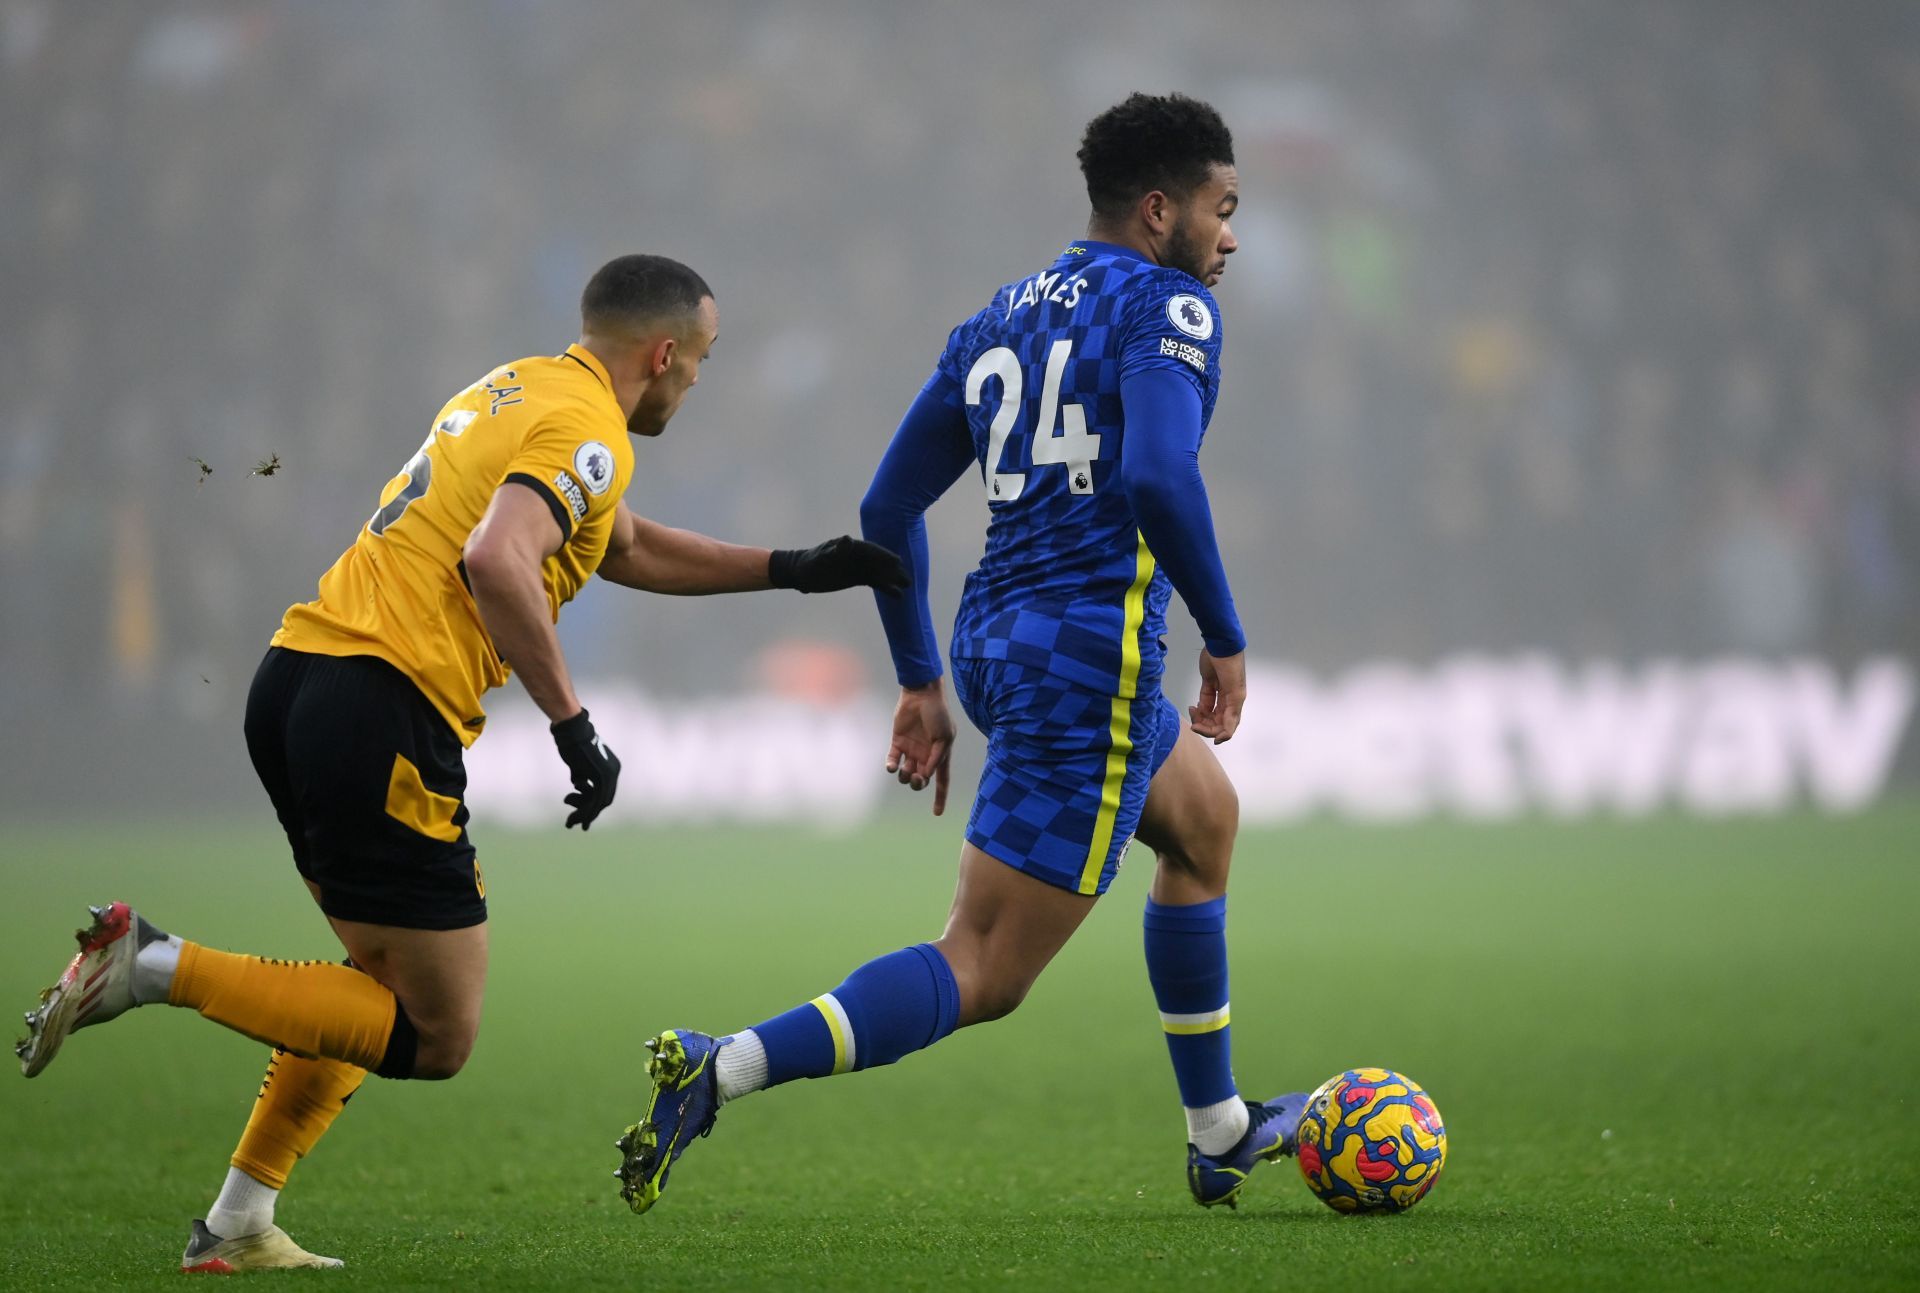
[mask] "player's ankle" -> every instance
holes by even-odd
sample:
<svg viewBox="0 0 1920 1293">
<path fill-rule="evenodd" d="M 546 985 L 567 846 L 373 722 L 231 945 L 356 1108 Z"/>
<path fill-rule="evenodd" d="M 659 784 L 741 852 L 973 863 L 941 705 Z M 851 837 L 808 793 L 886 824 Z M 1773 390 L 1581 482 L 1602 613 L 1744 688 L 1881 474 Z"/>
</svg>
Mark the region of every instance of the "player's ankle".
<svg viewBox="0 0 1920 1293">
<path fill-rule="evenodd" d="M 1244 1100 L 1237 1095 L 1210 1106 L 1185 1109 L 1189 1141 L 1202 1153 L 1212 1157 L 1220 1157 L 1234 1148 L 1246 1134 L 1250 1121 L 1250 1115 Z"/>
<path fill-rule="evenodd" d="M 715 1054 L 716 1083 L 719 1103 L 724 1104 L 730 1100 L 764 1088 L 770 1079 L 765 1047 L 753 1029 L 746 1030 L 722 1039 Z"/>
<path fill-rule="evenodd" d="M 208 1211 L 205 1221 L 208 1229 L 219 1238 L 229 1239 L 262 1233 L 273 1225 L 279 1190 L 256 1180 L 238 1168 L 230 1168 L 219 1196 Z"/>
<path fill-rule="evenodd" d="M 131 992 L 136 1005 L 168 1003 L 173 982 L 179 966 L 183 941 L 177 936 L 163 935 L 141 946 L 136 954 L 131 976 Z"/>
</svg>

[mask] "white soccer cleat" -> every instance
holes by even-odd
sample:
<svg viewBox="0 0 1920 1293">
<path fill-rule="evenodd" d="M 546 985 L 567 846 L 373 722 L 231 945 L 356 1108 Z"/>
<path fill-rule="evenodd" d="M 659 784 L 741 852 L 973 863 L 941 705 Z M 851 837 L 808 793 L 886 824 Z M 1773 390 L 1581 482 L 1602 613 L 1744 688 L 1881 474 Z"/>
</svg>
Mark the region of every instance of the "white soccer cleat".
<svg viewBox="0 0 1920 1293">
<path fill-rule="evenodd" d="M 132 981 L 138 949 L 166 935 L 140 918 L 127 904 L 117 902 L 89 909 L 94 923 L 75 933 L 80 948 L 55 984 L 41 993 L 39 1007 L 24 1014 L 30 1035 L 16 1043 L 15 1050 L 25 1076 L 34 1077 L 50 1063 L 72 1030 L 108 1021 L 136 1006 Z"/>
<path fill-rule="evenodd" d="M 181 1259 L 182 1273 L 233 1274 L 264 1270 L 341 1268 L 345 1263 L 340 1259 L 316 1255 L 303 1249 L 275 1224 L 256 1234 L 224 1239 L 212 1233 L 201 1218 L 193 1221 L 189 1243 Z"/>
</svg>

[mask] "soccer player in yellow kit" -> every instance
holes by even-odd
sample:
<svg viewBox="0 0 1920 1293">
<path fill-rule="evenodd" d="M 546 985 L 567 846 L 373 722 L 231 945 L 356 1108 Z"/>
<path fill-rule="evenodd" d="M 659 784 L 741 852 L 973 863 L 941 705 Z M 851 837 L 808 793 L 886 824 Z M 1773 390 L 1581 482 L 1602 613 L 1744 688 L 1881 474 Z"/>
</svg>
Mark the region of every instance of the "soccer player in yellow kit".
<svg viewBox="0 0 1920 1293">
<path fill-rule="evenodd" d="M 466 828 L 464 753 L 485 727 L 481 697 L 514 673 L 546 716 L 573 785 L 566 824 L 587 829 L 614 797 L 620 768 L 577 697 L 553 625 L 592 574 L 645 592 L 703 594 L 783 587 L 808 592 L 905 585 L 907 573 L 890 551 L 844 536 L 803 551 L 742 547 L 644 520 L 621 501 L 634 467 L 628 435 L 658 436 L 678 408 L 717 338 L 713 293 L 694 271 L 665 257 L 632 255 L 602 266 L 583 292 L 581 339 L 559 356 L 526 358 L 496 369 L 441 408 L 422 447 L 384 489 L 377 510 L 321 582 L 317 600 L 290 608 L 253 682 L 245 722 L 249 752 L 290 841 L 298 870 L 350 956 L 345 964 L 282 961 L 213 950 L 162 932 L 121 902 L 95 909 L 77 955 L 27 1018 L 30 1034 L 16 1049 L 27 1077 L 42 1071 L 70 1032 L 164 1000 L 276 1047 L 223 1189 L 204 1220 L 195 1220 L 181 1268 L 208 1273 L 342 1264 L 304 1251 L 272 1222 L 278 1192 L 370 1071 L 386 1078 L 450 1078 L 465 1064 L 480 1020 L 488 947 L 484 886 Z"/>
</svg>

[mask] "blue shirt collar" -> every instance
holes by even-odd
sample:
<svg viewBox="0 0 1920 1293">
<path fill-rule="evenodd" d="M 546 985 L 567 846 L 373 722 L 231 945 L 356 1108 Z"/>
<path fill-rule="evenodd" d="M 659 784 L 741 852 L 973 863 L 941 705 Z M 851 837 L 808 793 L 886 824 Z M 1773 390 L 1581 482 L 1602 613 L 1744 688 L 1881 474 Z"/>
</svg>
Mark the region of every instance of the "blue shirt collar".
<svg viewBox="0 0 1920 1293">
<path fill-rule="evenodd" d="M 1078 239 L 1068 245 L 1062 254 L 1062 258 L 1077 254 L 1100 255 L 1151 263 L 1143 253 L 1130 247 L 1089 239 Z"/>
</svg>

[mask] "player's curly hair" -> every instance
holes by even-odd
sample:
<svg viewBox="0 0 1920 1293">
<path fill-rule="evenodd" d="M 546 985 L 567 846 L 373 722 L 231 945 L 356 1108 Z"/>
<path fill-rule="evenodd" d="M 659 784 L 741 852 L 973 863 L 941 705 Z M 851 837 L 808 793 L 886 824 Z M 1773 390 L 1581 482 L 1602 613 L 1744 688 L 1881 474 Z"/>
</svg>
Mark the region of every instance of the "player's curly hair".
<svg viewBox="0 0 1920 1293">
<path fill-rule="evenodd" d="M 1212 164 L 1234 164 L 1231 132 L 1213 106 L 1178 93 L 1154 97 L 1137 92 L 1089 121 L 1077 154 L 1095 216 L 1118 219 L 1142 195 L 1157 189 L 1182 198 L 1206 182 Z"/>
<path fill-rule="evenodd" d="M 606 331 L 659 319 L 665 316 L 694 313 L 703 299 L 714 295 L 699 274 L 680 262 L 659 255 L 633 254 L 614 258 L 595 272 L 584 290 L 581 301 L 582 323 L 587 331 Z"/>
</svg>

